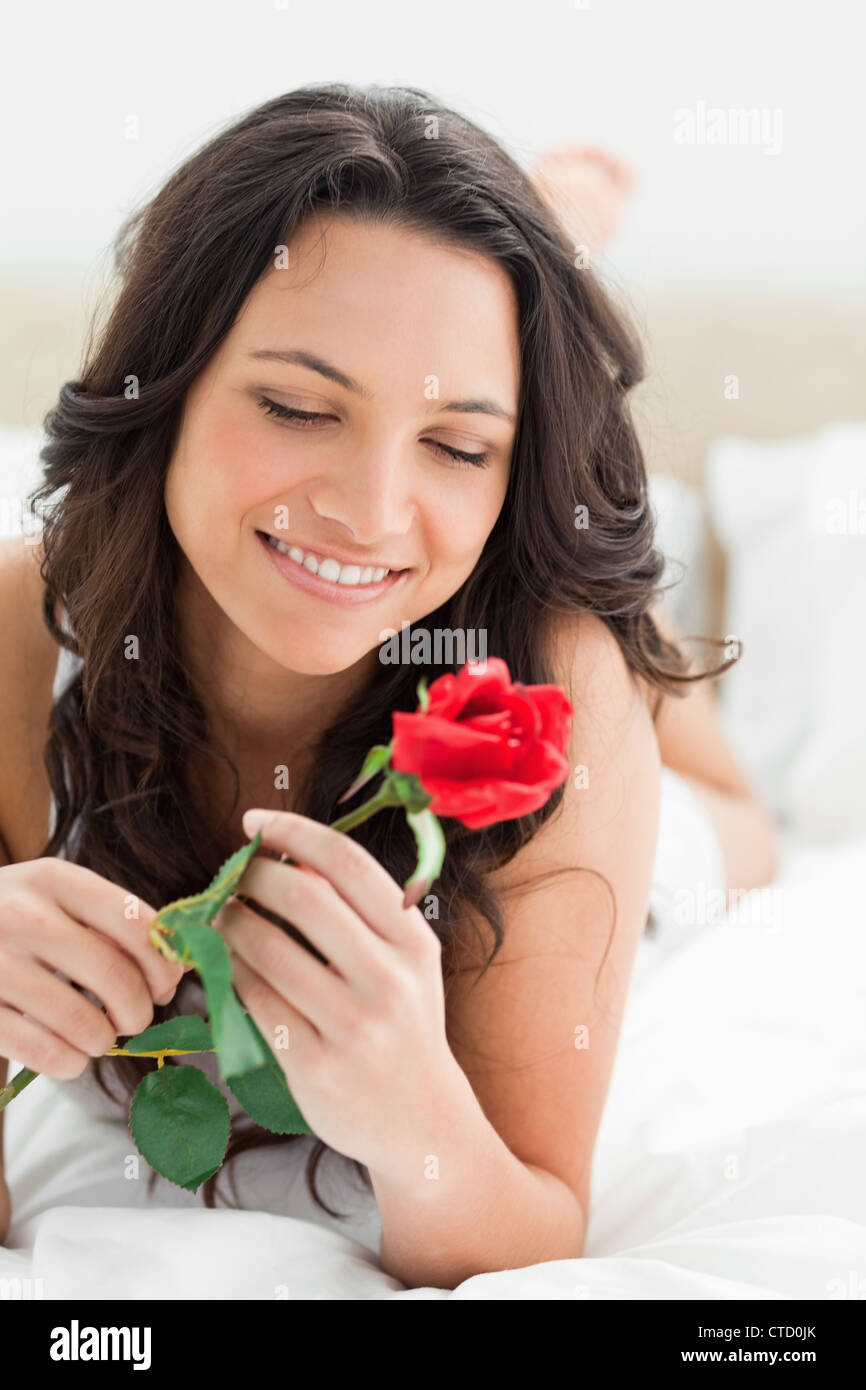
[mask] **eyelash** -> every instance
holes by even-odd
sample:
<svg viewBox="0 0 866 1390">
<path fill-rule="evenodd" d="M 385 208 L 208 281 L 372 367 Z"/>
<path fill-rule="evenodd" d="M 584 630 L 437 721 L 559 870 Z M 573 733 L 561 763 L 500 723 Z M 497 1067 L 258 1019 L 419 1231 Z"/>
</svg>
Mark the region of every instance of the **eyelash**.
<svg viewBox="0 0 866 1390">
<path fill-rule="evenodd" d="M 316 420 L 330 418 L 321 413 L 308 412 L 282 406 L 262 396 L 258 401 L 259 406 L 268 414 L 296 422 L 303 428 L 305 424 Z M 485 467 L 490 455 L 486 452 L 474 454 L 456 450 L 435 441 L 430 441 L 434 447 L 447 455 L 451 461 L 463 466 Z"/>
</svg>

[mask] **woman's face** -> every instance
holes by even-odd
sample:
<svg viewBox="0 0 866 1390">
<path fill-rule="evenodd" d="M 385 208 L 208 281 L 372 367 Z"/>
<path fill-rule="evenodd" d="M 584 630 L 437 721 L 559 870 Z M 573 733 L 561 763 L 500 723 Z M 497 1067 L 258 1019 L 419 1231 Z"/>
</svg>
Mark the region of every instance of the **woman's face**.
<svg viewBox="0 0 866 1390">
<path fill-rule="evenodd" d="M 518 309 L 509 277 L 497 264 L 475 253 L 439 245 L 416 233 L 341 217 L 306 219 L 288 249 L 286 268 L 276 265 L 258 282 L 226 338 L 187 392 L 181 428 L 166 481 L 165 500 L 170 525 L 188 562 L 213 604 L 255 647 L 285 668 L 311 675 L 348 669 L 379 645 L 388 631 L 422 619 L 454 594 L 471 573 L 504 502 L 515 432 L 519 387 Z"/>
</svg>

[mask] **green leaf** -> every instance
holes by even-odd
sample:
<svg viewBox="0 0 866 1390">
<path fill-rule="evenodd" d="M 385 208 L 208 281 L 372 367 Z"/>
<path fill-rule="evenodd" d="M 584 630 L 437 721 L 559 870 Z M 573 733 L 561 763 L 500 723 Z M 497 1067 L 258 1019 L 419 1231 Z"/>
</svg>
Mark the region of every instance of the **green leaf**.
<svg viewBox="0 0 866 1390">
<path fill-rule="evenodd" d="M 360 772 L 348 789 L 338 800 L 338 805 L 347 800 L 373 777 L 387 765 L 391 754 L 391 745 L 376 745 L 368 752 Z"/>
<path fill-rule="evenodd" d="M 228 858 L 204 892 L 169 903 L 158 912 L 150 930 L 151 942 L 168 958 L 194 964 L 200 974 L 207 1001 L 214 1046 L 218 1055 L 220 1071 L 224 1079 L 262 1066 L 266 1060 L 261 1046 L 233 989 L 231 959 L 225 942 L 209 924 L 236 889 L 251 858 L 263 841 L 260 831 L 250 841 Z"/>
<path fill-rule="evenodd" d="M 271 1049 L 255 1023 L 250 1021 L 267 1053 L 267 1061 L 264 1067 L 243 1076 L 233 1077 L 227 1084 L 250 1118 L 267 1130 L 280 1134 L 293 1134 L 312 1133 L 301 1113 L 288 1088 L 285 1075 Z"/>
<path fill-rule="evenodd" d="M 198 1014 L 181 1015 L 149 1027 L 123 1044 L 126 1050 L 135 1053 L 152 1052 L 165 1049 L 193 1052 L 206 1052 L 214 1049 L 214 1043 L 210 1027 Z"/>
<path fill-rule="evenodd" d="M 194 922 L 189 922 L 176 929 L 175 940 L 195 963 L 200 975 L 206 998 L 213 1043 L 217 1051 L 220 1072 L 224 1079 L 264 1066 L 266 1058 L 261 1044 L 254 1033 L 251 1020 L 244 1010 L 233 989 L 231 957 L 226 942 L 213 927 Z"/>
<path fill-rule="evenodd" d="M 420 708 L 422 713 L 426 713 L 429 702 L 429 695 L 427 687 L 427 676 L 425 675 L 418 684 L 416 688 L 416 693 Z"/>
<path fill-rule="evenodd" d="M 438 819 L 428 809 L 417 813 L 407 812 L 407 821 L 415 837 L 418 853 L 417 867 L 404 886 L 405 892 L 403 907 L 416 905 L 439 874 L 444 860 L 446 846 L 444 836 Z"/>
<path fill-rule="evenodd" d="M 237 886 L 250 860 L 263 841 L 261 832 L 257 832 L 249 844 L 243 846 L 226 860 L 208 887 L 200 893 L 173 901 L 159 910 L 150 929 L 151 942 L 168 958 L 177 960 L 181 953 L 177 942 L 166 938 L 172 938 L 179 927 L 187 923 L 209 924 Z"/>
<path fill-rule="evenodd" d="M 203 895 L 207 902 L 207 911 L 206 920 L 210 922 L 235 890 L 250 860 L 262 843 L 262 835 L 260 830 L 247 845 L 243 846 L 231 856 L 225 862 Z"/>
<path fill-rule="evenodd" d="M 132 1102 L 129 1124 L 133 1139 L 142 1155 L 153 1168 L 179 1187 L 195 1192 L 203 1182 L 218 1170 L 224 1160 L 230 1132 L 230 1112 L 225 1099 L 204 1074 L 194 1066 L 165 1066 L 150 1073 L 139 1084 Z"/>
</svg>

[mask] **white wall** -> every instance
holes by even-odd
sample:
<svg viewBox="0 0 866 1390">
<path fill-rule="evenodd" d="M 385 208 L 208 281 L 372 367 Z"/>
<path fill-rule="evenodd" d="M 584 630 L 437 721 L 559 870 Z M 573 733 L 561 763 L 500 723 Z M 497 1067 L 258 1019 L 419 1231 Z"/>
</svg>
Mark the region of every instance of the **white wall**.
<svg viewBox="0 0 866 1390">
<path fill-rule="evenodd" d="M 660 0 L 538 0 L 532 4 L 463 0 L 305 0 L 6 0 L 0 114 L 6 210 L 0 269 L 97 271 L 120 220 L 219 124 L 280 92 L 310 81 L 394 82 L 426 88 L 489 127 L 525 164 L 546 145 L 569 139 L 604 144 L 636 165 L 639 181 L 626 222 L 607 256 L 613 274 L 634 286 L 709 284 L 795 289 L 864 286 L 866 233 L 864 178 L 866 9 L 859 0 L 726 0 Z M 696 112 L 699 106 L 781 112 L 781 126 L 767 128 L 776 154 L 754 144 L 678 144 L 673 136 L 677 108 Z M 140 123 L 139 139 L 126 139 L 125 122 L 134 115 Z"/>
</svg>

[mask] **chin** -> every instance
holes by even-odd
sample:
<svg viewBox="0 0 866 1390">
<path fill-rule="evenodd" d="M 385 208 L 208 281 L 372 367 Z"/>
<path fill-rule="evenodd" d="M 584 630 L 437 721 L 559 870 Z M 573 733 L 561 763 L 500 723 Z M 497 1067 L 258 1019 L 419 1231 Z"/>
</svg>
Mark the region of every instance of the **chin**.
<svg viewBox="0 0 866 1390">
<path fill-rule="evenodd" d="M 299 624 L 290 624 L 291 639 L 278 645 L 273 642 L 273 629 L 258 642 L 253 634 L 250 639 L 277 664 L 298 675 L 328 676 L 349 670 L 380 645 L 373 636 L 369 643 L 351 644 L 344 638 Z"/>
</svg>

